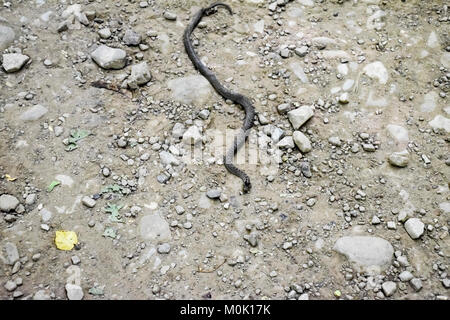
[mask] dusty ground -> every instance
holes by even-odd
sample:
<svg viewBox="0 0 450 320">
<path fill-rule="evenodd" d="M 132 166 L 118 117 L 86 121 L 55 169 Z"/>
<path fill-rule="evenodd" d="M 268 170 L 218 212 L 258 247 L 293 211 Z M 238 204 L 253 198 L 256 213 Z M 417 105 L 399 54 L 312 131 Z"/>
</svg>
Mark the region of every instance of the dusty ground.
<svg viewBox="0 0 450 320">
<path fill-rule="evenodd" d="M 170 80 L 198 75 L 184 50 L 181 36 L 193 13 L 210 2 L 204 1 L 148 1 L 146 6 L 139 1 L 75 1 L 30 0 L 2 2 L 0 24 L 13 28 L 16 38 L 3 53 L 20 51 L 32 59 L 19 71 L 10 74 L 0 69 L 0 193 L 15 196 L 21 203 L 11 212 L 0 212 L 0 246 L 15 245 L 21 258 L 10 265 L 0 261 L 1 299 L 25 299 L 38 298 L 67 299 L 66 282 L 81 286 L 85 299 L 299 299 L 447 299 L 449 280 L 449 131 L 450 13 L 442 1 L 294 1 L 276 4 L 261 0 L 228 1 L 235 13 L 232 17 L 224 10 L 203 19 L 205 25 L 195 30 L 196 50 L 226 86 L 251 98 L 258 114 L 248 143 L 261 146 L 267 157 L 281 161 L 271 171 L 265 163 L 241 165 L 253 180 L 250 194 L 241 194 L 242 182 L 227 172 L 206 133 L 240 128 L 244 114 L 238 106 L 228 103 L 195 76 L 184 97 L 177 97 L 170 88 Z M 361 270 L 332 248 L 339 237 L 357 235 L 375 236 L 387 240 L 395 251 L 390 264 L 374 275 Z M 302 154 L 297 147 L 278 149 L 273 138 L 274 125 L 290 137 L 294 131 L 286 113 L 278 111 L 278 106 L 287 102 L 289 111 L 306 104 L 315 108 L 313 117 L 299 129 L 312 141 L 312 151 Z M 123 89 L 124 94 L 91 86 L 92 81 L 105 80 L 120 86 L 133 65 L 146 60 L 153 80 L 136 90 Z M 176 152 L 186 154 L 191 147 L 171 134 L 175 123 L 203 128 L 202 159 L 189 162 Z M 127 66 L 119 70 L 104 70 L 89 55 L 101 43 L 127 51 Z M 72 3 L 79 3 L 89 19 L 87 26 L 75 20 L 66 31 L 57 32 L 62 12 Z M 54 240 L 56 230 L 76 231 L 79 243 L 72 251 L 57 250 Z M 412 239 L 399 219 L 401 213 L 421 220 L 426 228 L 418 239 Z M 36 103 L 45 106 L 49 111 L 37 120 L 24 122 L 19 116 Z M 77 142 L 78 148 L 67 152 L 65 142 L 73 130 L 87 130 L 92 134 Z M 400 169 L 388 163 L 388 155 L 407 149 L 409 165 Z M 141 47 L 124 45 L 121 37 L 128 28 L 142 35 Z M 123 205 L 119 212 L 122 222 L 113 221 L 105 210 L 108 204 Z M 166 165 L 161 163 L 160 152 L 168 149 L 180 163 Z M 363 68 L 378 60 L 386 71 L 373 76 Z M 398 276 L 406 270 L 422 283 L 417 287 Z M 80 201 L 85 195 L 97 199 L 92 209 Z M 113 35 L 102 40 L 97 31 L 108 26 Z M 220 189 L 221 199 L 208 199 L 206 192 Z M 344 96 L 342 87 L 348 78 L 355 81 Z M 391 293 L 381 286 L 391 280 L 397 288 Z M 175 21 L 164 18 L 165 10 L 178 16 Z M 308 179 L 300 168 L 306 164 L 312 172 Z M 50 192 L 46 190 L 53 180 L 62 182 Z M 169 180 L 161 184 L 157 177 L 165 172 Z M 198 114 L 207 108 L 211 113 L 202 119 Z M 112 229 L 115 239 L 103 233 Z"/>
</svg>

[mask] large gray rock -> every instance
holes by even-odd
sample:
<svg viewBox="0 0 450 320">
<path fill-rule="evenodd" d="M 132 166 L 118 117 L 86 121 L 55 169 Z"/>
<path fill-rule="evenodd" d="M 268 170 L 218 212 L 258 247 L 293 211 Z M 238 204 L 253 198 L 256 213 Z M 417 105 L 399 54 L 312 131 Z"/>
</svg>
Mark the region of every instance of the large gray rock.
<svg viewBox="0 0 450 320">
<path fill-rule="evenodd" d="M 4 69 L 7 73 L 12 73 L 18 71 L 28 62 L 30 58 L 29 56 L 17 53 L 12 53 L 8 54 L 3 54 L 3 61 L 2 65 Z"/>
<path fill-rule="evenodd" d="M 7 26 L 0 25 L 0 51 L 2 51 L 9 47 L 13 42 L 15 38 L 15 33 L 13 29 Z"/>
<path fill-rule="evenodd" d="M 19 200 L 15 197 L 11 195 L 5 194 L 4 194 L 0 196 L 0 210 L 5 212 L 9 212 L 15 210 L 15 209 L 19 203 Z"/>
<path fill-rule="evenodd" d="M 179 78 L 168 81 L 168 86 L 172 92 L 172 98 L 177 101 L 188 104 L 195 103 L 200 103 L 205 102 L 212 92 L 212 88 L 207 79 L 202 76 L 198 75 L 194 75 L 186 77 Z"/>
<path fill-rule="evenodd" d="M 11 266 L 15 264 L 19 259 L 19 254 L 16 245 L 12 243 L 8 242 L 3 246 L 0 258 L 3 262 L 4 263 Z"/>
<path fill-rule="evenodd" d="M 141 41 L 141 35 L 134 31 L 130 29 L 128 29 L 125 33 L 122 40 L 123 40 L 126 45 L 131 46 L 138 46 Z"/>
<path fill-rule="evenodd" d="M 382 238 L 369 236 L 345 236 L 337 240 L 333 248 L 336 251 L 346 256 L 350 262 L 354 264 L 357 269 L 371 273 L 379 273 L 388 267 L 392 260 L 394 250 L 391 244 Z"/>
<path fill-rule="evenodd" d="M 312 107 L 306 105 L 298 108 L 294 110 L 288 112 L 288 118 L 292 125 L 295 130 L 299 129 L 301 126 L 313 116 L 314 112 Z"/>
<path fill-rule="evenodd" d="M 131 74 L 128 80 L 128 86 L 132 89 L 136 89 L 141 85 L 145 84 L 151 80 L 152 76 L 148 67 L 147 62 L 142 62 L 131 67 Z"/>
<path fill-rule="evenodd" d="M 157 211 L 156 213 L 148 214 L 142 217 L 139 225 L 139 229 L 141 237 L 145 240 L 150 240 L 165 241 L 170 240 L 171 234 L 168 222 L 163 218 L 161 216 Z"/>
<path fill-rule="evenodd" d="M 101 67 L 105 69 L 122 69 L 126 64 L 126 53 L 124 50 L 116 48 L 112 48 L 105 45 L 101 45 L 95 50 L 91 54 L 92 59 Z"/>
<path fill-rule="evenodd" d="M 47 108 L 43 106 L 38 104 L 39 105 L 35 105 L 24 112 L 19 116 L 19 119 L 23 121 L 32 121 L 36 120 L 40 118 L 48 112 L 48 110 Z"/>
</svg>

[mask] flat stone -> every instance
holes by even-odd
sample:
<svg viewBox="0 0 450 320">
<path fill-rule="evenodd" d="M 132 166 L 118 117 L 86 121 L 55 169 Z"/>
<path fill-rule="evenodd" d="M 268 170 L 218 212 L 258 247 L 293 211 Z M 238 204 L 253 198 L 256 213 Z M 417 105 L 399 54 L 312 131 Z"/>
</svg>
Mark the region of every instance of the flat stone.
<svg viewBox="0 0 450 320">
<path fill-rule="evenodd" d="M 3 246 L 0 258 L 5 264 L 12 266 L 19 260 L 19 254 L 17 248 L 15 244 L 10 242 L 6 242 Z"/>
<path fill-rule="evenodd" d="M 371 78 L 375 78 L 378 79 L 379 83 L 382 84 L 386 84 L 389 76 L 387 71 L 385 67 L 382 62 L 378 61 L 369 64 L 364 67 L 363 70 L 364 73 Z"/>
<path fill-rule="evenodd" d="M 431 91 L 426 94 L 425 94 L 423 98 L 423 102 L 420 106 L 420 111 L 423 112 L 430 113 L 428 112 L 433 112 L 436 107 L 438 98 L 439 96 L 435 91 Z"/>
<path fill-rule="evenodd" d="M 174 13 L 167 11 L 166 10 L 163 14 L 163 15 L 166 20 L 175 21 L 177 19 L 177 15 Z"/>
<path fill-rule="evenodd" d="M 450 119 L 447 118 L 441 115 L 437 115 L 434 119 L 429 122 L 429 125 L 434 129 L 439 130 L 443 130 L 447 132 L 448 134 L 450 131 Z"/>
<path fill-rule="evenodd" d="M 414 278 L 410 280 L 410 284 L 416 292 L 420 291 L 422 288 L 423 287 L 421 279 L 417 278 Z"/>
<path fill-rule="evenodd" d="M 163 254 L 167 254 L 169 253 L 171 249 L 170 244 L 166 243 L 165 243 L 158 245 L 157 250 L 158 253 Z"/>
<path fill-rule="evenodd" d="M 112 48 L 105 45 L 101 45 L 95 50 L 91 54 L 92 59 L 101 67 L 105 69 L 121 69 L 125 67 L 126 63 L 126 53 L 124 50 L 116 48 Z"/>
<path fill-rule="evenodd" d="M 84 294 L 82 289 L 80 286 L 68 283 L 65 287 L 66 291 L 67 297 L 69 300 L 82 300 L 84 296 Z"/>
<path fill-rule="evenodd" d="M 314 112 L 312 107 L 305 105 L 298 108 L 288 112 L 288 118 L 292 125 L 295 130 L 299 129 L 301 126 L 313 116 Z"/>
<path fill-rule="evenodd" d="M 187 104 L 200 104 L 206 101 L 208 97 L 212 94 L 212 88 L 210 84 L 207 79 L 200 75 L 194 75 L 170 80 L 167 84 L 172 92 L 172 98 L 176 101 L 181 102 Z"/>
<path fill-rule="evenodd" d="M 131 67 L 131 74 L 129 78 L 128 79 L 128 86 L 132 89 L 137 89 L 139 85 L 143 85 L 147 83 L 151 80 L 152 76 L 148 66 L 146 62 L 142 62 Z"/>
<path fill-rule="evenodd" d="M 161 217 L 161 216 L 157 211 L 156 213 L 148 214 L 143 216 L 139 224 L 139 230 L 141 237 L 145 240 L 169 241 L 171 237 L 171 233 L 169 225 L 165 219 Z"/>
<path fill-rule="evenodd" d="M 40 118 L 48 112 L 47 108 L 43 106 L 38 104 L 33 106 L 29 108 L 25 111 L 19 116 L 19 119 L 23 121 L 32 121 L 40 119 Z"/>
<path fill-rule="evenodd" d="M 13 42 L 15 38 L 15 33 L 13 29 L 7 26 L 0 25 L 0 52 L 4 50 L 10 46 Z"/>
<path fill-rule="evenodd" d="M 291 62 L 289 66 L 292 71 L 302 83 L 308 83 L 309 81 L 307 76 L 301 64 L 297 62 Z"/>
<path fill-rule="evenodd" d="M 356 268 L 372 273 L 378 273 L 389 267 L 391 263 L 394 251 L 392 245 L 387 241 L 379 237 L 365 236 L 345 236 L 337 240 L 333 248 L 336 251 L 344 255 L 354 264 Z"/>
<path fill-rule="evenodd" d="M 89 208 L 93 208 L 95 206 L 96 202 L 95 200 L 88 196 L 84 196 L 82 199 L 82 204 Z"/>
<path fill-rule="evenodd" d="M 176 139 L 181 139 L 186 129 L 184 125 L 181 123 L 175 123 L 174 127 L 172 129 L 172 137 Z"/>
<path fill-rule="evenodd" d="M 35 300 L 49 300 L 51 299 L 50 295 L 45 291 L 47 290 L 39 290 L 34 294 L 32 299 Z"/>
<path fill-rule="evenodd" d="M 163 163 L 165 165 L 173 165 L 177 166 L 181 163 L 180 162 L 172 153 L 165 151 L 161 151 L 159 154 L 159 156 L 162 164 Z"/>
<path fill-rule="evenodd" d="M 301 46 L 299 47 L 298 47 L 294 49 L 294 53 L 300 57 L 303 57 L 308 53 L 309 49 L 307 46 Z"/>
<path fill-rule="evenodd" d="M 4 287 L 8 292 L 12 292 L 13 291 L 17 288 L 17 284 L 13 281 L 10 280 L 5 283 Z"/>
<path fill-rule="evenodd" d="M 9 54 L 3 54 L 3 63 L 2 65 L 4 69 L 7 73 L 12 73 L 18 71 L 30 60 L 29 56 L 17 53 L 11 53 Z"/>
<path fill-rule="evenodd" d="M 0 196 L 0 210 L 6 212 L 14 211 L 19 204 L 19 200 L 15 197 L 11 195 L 7 194 L 4 194 Z"/>
<path fill-rule="evenodd" d="M 397 289 L 397 285 L 395 282 L 391 281 L 387 281 L 382 284 L 382 288 L 383 292 L 387 297 L 391 296 L 395 293 Z"/>
<path fill-rule="evenodd" d="M 212 190 L 208 190 L 206 194 L 208 198 L 212 199 L 216 199 L 220 198 L 221 192 L 221 190 L 217 189 L 210 189 Z"/>
<path fill-rule="evenodd" d="M 108 28 L 103 28 L 98 31 L 99 36 L 103 39 L 108 39 L 111 35 L 112 34 L 110 29 Z"/>
<path fill-rule="evenodd" d="M 413 239 L 417 239 L 424 234 L 425 226 L 424 224 L 420 219 L 416 218 L 410 218 L 405 222 L 404 226 L 407 232 L 410 236 Z"/>
<path fill-rule="evenodd" d="M 302 153 L 307 153 L 311 151 L 312 150 L 312 146 L 310 141 L 308 137 L 301 132 L 299 131 L 294 131 L 293 134 L 293 140 L 296 145 Z"/>
<path fill-rule="evenodd" d="M 124 35 L 122 39 L 125 44 L 129 46 L 137 46 L 141 42 L 141 38 L 142 39 L 140 34 L 130 29 L 126 30 Z"/>
<path fill-rule="evenodd" d="M 401 143 L 405 143 L 409 141 L 409 137 L 407 129 L 401 126 L 392 124 L 390 124 L 386 127 L 389 133 L 397 142 Z"/>
<path fill-rule="evenodd" d="M 394 166 L 399 167 L 405 167 L 408 165 L 409 161 L 409 154 L 407 150 L 406 150 L 399 152 L 395 152 L 389 155 L 388 160 L 389 163 Z"/>
</svg>

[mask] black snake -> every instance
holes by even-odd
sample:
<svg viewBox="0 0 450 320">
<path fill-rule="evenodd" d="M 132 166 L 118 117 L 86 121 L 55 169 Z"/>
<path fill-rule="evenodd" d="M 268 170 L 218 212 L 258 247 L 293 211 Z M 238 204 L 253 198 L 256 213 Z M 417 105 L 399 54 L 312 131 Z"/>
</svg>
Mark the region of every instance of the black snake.
<svg viewBox="0 0 450 320">
<path fill-rule="evenodd" d="M 243 192 L 245 193 L 249 192 L 251 188 L 251 184 L 249 176 L 244 172 L 238 168 L 232 163 L 234 156 L 242 145 L 243 145 L 253 125 L 253 121 L 255 114 L 255 110 L 250 100 L 241 94 L 233 92 L 222 86 L 212 71 L 209 70 L 201 61 L 195 52 L 192 44 L 190 40 L 190 36 L 203 17 L 215 12 L 214 8 L 218 6 L 226 7 L 230 14 L 233 14 L 231 8 L 227 5 L 221 2 L 217 2 L 210 5 L 209 7 L 200 9 L 195 15 L 190 23 L 184 31 L 183 41 L 187 54 L 194 65 L 200 72 L 210 83 L 214 88 L 223 98 L 228 99 L 240 105 L 244 108 L 246 114 L 243 125 L 238 134 L 235 136 L 233 145 L 226 153 L 224 157 L 224 165 L 229 172 L 237 176 L 243 180 Z"/>
</svg>

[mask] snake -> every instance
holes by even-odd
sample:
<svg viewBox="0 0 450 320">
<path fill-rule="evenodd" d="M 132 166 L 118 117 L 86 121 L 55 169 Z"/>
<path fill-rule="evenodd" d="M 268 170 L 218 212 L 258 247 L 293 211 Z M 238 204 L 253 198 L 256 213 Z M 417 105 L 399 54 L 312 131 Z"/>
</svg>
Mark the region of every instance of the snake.
<svg viewBox="0 0 450 320">
<path fill-rule="evenodd" d="M 201 20 L 203 16 L 207 16 L 215 12 L 217 7 L 224 7 L 232 15 L 233 13 L 230 6 L 221 2 L 216 2 L 207 7 L 200 9 L 193 17 L 191 21 L 186 28 L 183 35 L 183 41 L 186 52 L 196 69 L 206 78 L 213 87 L 217 93 L 221 95 L 224 99 L 229 100 L 243 107 L 245 111 L 245 118 L 242 126 L 234 138 L 233 144 L 226 152 L 223 159 L 224 165 L 230 173 L 240 178 L 243 182 L 243 193 L 248 193 L 252 186 L 249 176 L 245 172 L 238 168 L 233 163 L 233 158 L 240 148 L 245 142 L 253 126 L 253 122 L 255 114 L 255 110 L 250 99 L 240 93 L 236 93 L 226 88 L 220 83 L 215 75 L 199 58 L 194 49 L 190 36 Z"/>
</svg>

